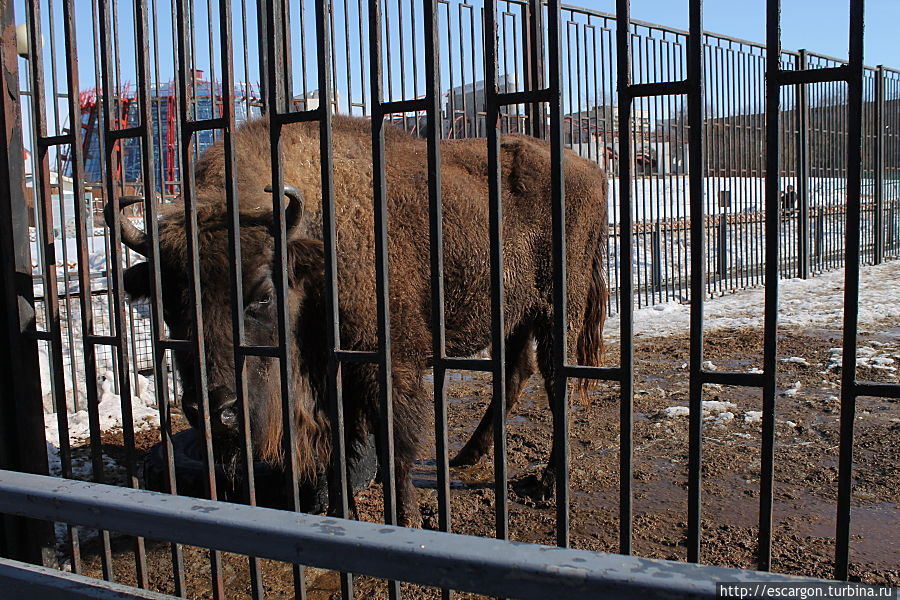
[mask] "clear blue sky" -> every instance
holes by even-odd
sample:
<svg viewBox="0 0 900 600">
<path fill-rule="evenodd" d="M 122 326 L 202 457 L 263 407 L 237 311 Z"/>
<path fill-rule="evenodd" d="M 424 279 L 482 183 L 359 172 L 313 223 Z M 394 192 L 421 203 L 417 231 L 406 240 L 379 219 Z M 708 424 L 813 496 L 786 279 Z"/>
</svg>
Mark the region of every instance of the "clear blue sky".
<svg viewBox="0 0 900 600">
<path fill-rule="evenodd" d="M 782 0 L 782 45 L 785 50 L 805 49 L 846 60 L 848 49 L 849 17 L 849 0 Z M 880 64 L 900 69 L 900 0 L 866 0 L 866 22 L 864 58 L 867 65 L 874 66 Z M 704 0 L 705 27 L 708 31 L 761 43 L 765 43 L 765 0 Z M 688 0 L 631 0 L 632 18 L 684 29 L 688 27 Z M 610 13 L 615 13 L 615 0 L 571 0 L 567 3 Z"/>
</svg>

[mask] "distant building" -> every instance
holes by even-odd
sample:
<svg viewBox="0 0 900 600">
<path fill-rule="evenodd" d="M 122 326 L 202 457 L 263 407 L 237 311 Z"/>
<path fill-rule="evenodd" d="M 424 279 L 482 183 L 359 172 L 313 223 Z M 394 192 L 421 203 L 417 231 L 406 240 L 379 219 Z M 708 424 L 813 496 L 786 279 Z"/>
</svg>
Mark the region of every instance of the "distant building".
<svg viewBox="0 0 900 600">
<path fill-rule="evenodd" d="M 181 181 L 179 148 L 180 138 L 176 125 L 177 102 L 177 86 L 173 81 L 156 85 L 151 88 L 152 148 L 155 171 L 155 192 L 162 198 L 179 195 Z M 81 93 L 81 119 L 84 159 L 84 181 L 88 186 L 102 183 L 101 128 L 101 100 L 94 91 Z M 141 142 L 137 139 L 123 140 L 114 178 L 121 184 L 123 194 L 141 193 L 143 189 Z M 221 116 L 224 96 L 221 83 L 204 80 L 202 72 L 198 71 L 194 83 L 194 119 L 209 119 Z M 236 121 L 240 123 L 261 114 L 261 95 L 257 84 L 237 83 L 234 90 L 234 105 Z M 135 90 L 126 85 L 115 97 L 114 110 L 122 128 L 140 125 L 140 107 Z M 294 110 L 312 110 L 319 106 L 318 89 L 292 99 Z M 218 132 L 211 130 L 197 132 L 193 138 L 194 149 L 198 154 L 215 141 Z M 73 168 L 70 162 L 65 166 L 64 175 L 71 177 Z M 103 195 L 98 188 L 94 195 Z"/>
<path fill-rule="evenodd" d="M 455 138 L 485 137 L 486 104 L 485 99 L 485 84 L 483 80 L 450 89 L 447 93 L 444 111 L 445 126 L 444 137 Z M 524 104 L 502 106 L 500 119 L 501 131 L 509 133 L 525 132 L 526 109 Z M 518 91 L 515 73 L 498 78 L 497 84 L 500 93 Z"/>
</svg>

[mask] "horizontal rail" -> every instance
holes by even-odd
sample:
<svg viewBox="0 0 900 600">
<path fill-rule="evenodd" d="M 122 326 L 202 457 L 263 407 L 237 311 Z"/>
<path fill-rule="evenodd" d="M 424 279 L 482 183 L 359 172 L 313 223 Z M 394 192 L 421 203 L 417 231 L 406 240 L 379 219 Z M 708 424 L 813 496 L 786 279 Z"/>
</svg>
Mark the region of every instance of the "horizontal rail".
<svg viewBox="0 0 900 600">
<path fill-rule="evenodd" d="M 448 357 L 440 360 L 441 365 L 446 369 L 455 370 L 487 372 L 493 372 L 495 364 L 492 360 L 488 359 L 458 358 L 456 357 Z"/>
<path fill-rule="evenodd" d="M 377 105 L 377 109 L 382 115 L 386 115 L 394 113 L 417 112 L 422 112 L 427 110 L 427 101 L 424 97 L 420 99 L 404 100 L 384 102 Z"/>
<path fill-rule="evenodd" d="M 900 398 L 900 384 L 895 384 L 868 382 L 857 382 L 854 389 L 856 396 L 870 396 L 888 398 Z"/>
<path fill-rule="evenodd" d="M 720 371 L 712 371 L 700 370 L 700 376 L 701 382 L 705 384 L 716 384 L 733 386 L 754 387 L 763 387 L 765 380 L 763 373 L 730 372 Z"/>
<path fill-rule="evenodd" d="M 218 117 L 216 118 L 205 119 L 190 121 L 183 121 L 183 129 L 188 132 L 197 132 L 215 129 L 225 129 L 227 122 L 223 117 Z"/>
<path fill-rule="evenodd" d="M 269 116 L 274 122 L 281 125 L 285 125 L 308 122 L 314 122 L 320 120 L 320 108 L 301 111 L 294 111 L 282 113 L 275 113 Z"/>
<path fill-rule="evenodd" d="M 507 541 L 287 512 L 64 479 L 0 470 L 0 512 L 66 523 L 268 558 L 275 560 L 490 595 L 528 599 L 630 598 L 663 594 L 668 598 L 716 598 L 716 582 L 814 582 L 818 580 L 742 570 L 528 544 L 511 544 Z"/>
<path fill-rule="evenodd" d="M 104 345 L 116 347 L 119 345 L 120 341 L 118 337 L 112 336 L 97 335 L 91 334 L 93 335 L 86 335 L 84 339 L 87 344 L 94 345 Z"/>
<path fill-rule="evenodd" d="M 499 93 L 495 96 L 498 106 L 521 104 L 529 103 L 546 102 L 550 101 L 550 89 L 541 89 L 539 90 L 520 91 Z"/>
<path fill-rule="evenodd" d="M 821 83 L 847 81 L 850 74 L 849 66 L 843 66 L 816 69 L 794 70 L 779 70 L 776 79 L 776 83 L 783 86 L 788 85 Z"/>
<path fill-rule="evenodd" d="M 173 351 L 180 351 L 189 352 L 193 351 L 193 345 L 190 340 L 186 340 L 166 338 L 159 341 L 160 346 L 165 349 Z"/>
<path fill-rule="evenodd" d="M 282 354 L 280 348 L 276 346 L 240 346 L 235 349 L 238 354 L 245 356 L 265 357 L 276 358 Z"/>
<path fill-rule="evenodd" d="M 621 381 L 623 373 L 622 369 L 617 367 L 597 367 L 578 365 L 565 365 L 564 370 L 565 376 L 586 379 L 614 381 Z"/>
<path fill-rule="evenodd" d="M 673 95 L 684 95 L 688 93 L 690 89 L 690 84 L 686 79 L 680 81 L 647 83 L 630 85 L 627 89 L 628 95 L 633 98 Z"/>
<path fill-rule="evenodd" d="M 110 130 L 108 133 L 110 139 L 117 140 L 122 140 L 140 137 L 145 134 L 145 130 L 143 126 L 133 127 Z"/>
<path fill-rule="evenodd" d="M 72 144 L 74 141 L 74 135 L 70 133 L 65 134 L 40 137 L 37 140 L 37 144 L 41 147 L 48 147 L 58 145 Z"/>
<path fill-rule="evenodd" d="M 171 599 L 171 596 L 112 582 L 104 581 L 51 568 L 0 558 L 0 583 L 4 600 L 32 600 L 36 598 L 43 600 L 116 600 L 131 599 L 160 600 Z"/>
<path fill-rule="evenodd" d="M 360 351 L 340 350 L 335 352 L 335 359 L 340 362 L 363 363 L 377 363 L 380 359 L 379 353 L 370 351 Z"/>
</svg>

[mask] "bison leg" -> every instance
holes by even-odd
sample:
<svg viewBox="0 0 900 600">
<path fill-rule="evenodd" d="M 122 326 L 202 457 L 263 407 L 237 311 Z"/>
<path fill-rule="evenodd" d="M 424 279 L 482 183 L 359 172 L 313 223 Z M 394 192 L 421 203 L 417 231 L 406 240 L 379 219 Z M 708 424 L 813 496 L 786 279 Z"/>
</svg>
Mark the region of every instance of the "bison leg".
<svg viewBox="0 0 900 600">
<path fill-rule="evenodd" d="M 544 379 L 544 389 L 547 394 L 547 400 L 554 423 L 561 418 L 566 418 L 566 414 L 559 415 L 553 401 L 554 389 L 556 383 L 555 372 L 553 368 L 553 346 L 552 329 L 549 322 L 538 330 L 537 343 L 538 366 Z M 540 478 L 530 476 L 529 481 L 523 482 L 524 490 L 531 496 L 539 500 L 545 500 L 553 497 L 556 486 L 556 446 L 551 443 L 550 456 L 547 460 L 547 464 Z"/>
<path fill-rule="evenodd" d="M 506 339 L 506 351 L 507 355 L 506 366 L 506 413 L 508 414 L 517 402 L 527 381 L 535 371 L 534 357 L 531 348 L 531 328 L 522 324 Z M 450 462 L 450 466 L 455 467 L 467 466 L 476 464 L 487 451 L 493 440 L 494 411 L 492 402 L 475 431 L 469 440 L 454 458 Z"/>
<path fill-rule="evenodd" d="M 418 457 L 420 442 L 421 424 L 424 418 L 424 410 L 428 403 L 422 385 L 420 371 L 395 362 L 393 370 L 393 383 L 392 400 L 393 408 L 394 476 L 396 500 L 396 511 L 398 524 L 405 527 L 421 527 L 421 516 L 418 504 L 418 495 L 412 483 L 411 474 L 412 465 Z M 379 456 L 383 466 L 385 454 L 380 435 L 376 435 L 376 443 L 379 447 Z M 378 399 L 377 384 L 373 389 L 375 394 L 372 399 Z M 379 410 L 375 422 L 381 421 L 381 415 Z M 386 471 L 382 468 L 382 482 Z"/>
</svg>

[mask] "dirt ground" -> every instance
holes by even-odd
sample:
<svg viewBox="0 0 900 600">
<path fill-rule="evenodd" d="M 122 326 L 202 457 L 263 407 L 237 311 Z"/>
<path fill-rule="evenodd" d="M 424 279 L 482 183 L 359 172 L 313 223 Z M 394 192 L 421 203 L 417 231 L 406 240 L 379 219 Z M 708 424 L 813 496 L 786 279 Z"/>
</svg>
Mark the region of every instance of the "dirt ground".
<svg viewBox="0 0 900 600">
<path fill-rule="evenodd" d="M 773 571 L 828 578 L 833 573 L 840 407 L 839 397 L 840 369 L 833 366 L 841 336 L 839 329 L 792 330 L 780 329 L 773 557 Z M 672 407 L 687 407 L 689 344 L 687 335 L 635 341 L 633 554 L 640 556 L 685 561 L 686 557 L 688 418 Z M 760 476 L 761 425 L 752 411 L 762 411 L 760 390 L 706 386 L 704 399 L 728 404 L 711 405 L 704 428 L 702 563 L 744 568 L 755 568 Z M 852 580 L 900 586 L 900 514 L 898 496 L 900 461 L 900 405 L 894 400 L 861 398 L 858 403 L 855 439 L 851 561 Z M 571 539 L 574 548 L 611 552 L 618 550 L 619 403 L 617 385 L 603 383 L 589 394 L 587 406 L 574 401 L 570 421 Z M 536 501 L 520 492 L 520 482 L 543 469 L 549 451 L 552 425 L 541 380 L 534 376 L 507 423 L 511 539 L 552 545 L 555 539 L 555 501 Z M 458 533 L 494 536 L 493 460 L 490 455 L 474 467 L 452 470 L 451 505 L 453 530 Z M 453 374 L 448 392 L 451 450 L 460 448 L 485 410 L 490 393 L 490 376 Z M 720 330 L 707 335 L 705 352 L 714 369 L 743 371 L 762 367 L 762 333 L 758 329 Z M 896 383 L 900 357 L 900 327 L 887 324 L 862 332 L 859 345 L 876 360 L 861 361 L 860 379 Z M 209 551 L 184 547 L 184 567 L 188 598 L 211 598 Z M 146 541 L 150 588 L 173 594 L 171 544 Z M 415 475 L 426 527 L 435 527 L 436 499 L 433 459 L 422 458 Z M 293 597 L 292 566 L 260 560 L 266 597 Z M 245 598 L 249 593 L 247 557 L 224 555 L 223 574 L 227 598 Z M 113 540 L 115 580 L 135 584 L 134 541 L 120 537 Z M 305 573 L 309 599 L 340 598 L 337 574 L 308 568 Z M 382 505 L 378 484 L 356 497 L 361 519 L 379 521 Z M 355 579 L 356 598 L 386 598 L 385 582 L 362 577 Z M 97 577 L 102 576 L 96 541 L 82 547 L 82 572 Z M 440 597 L 437 590 L 404 585 L 404 598 Z M 111 455 L 122 454 L 121 436 L 110 436 L 104 449 Z M 154 431 L 137 436 L 141 451 L 159 440 Z M 422 457 L 434 456 L 434 439 L 428 439 Z M 618 363 L 618 348 L 607 352 L 607 364 Z"/>
</svg>

